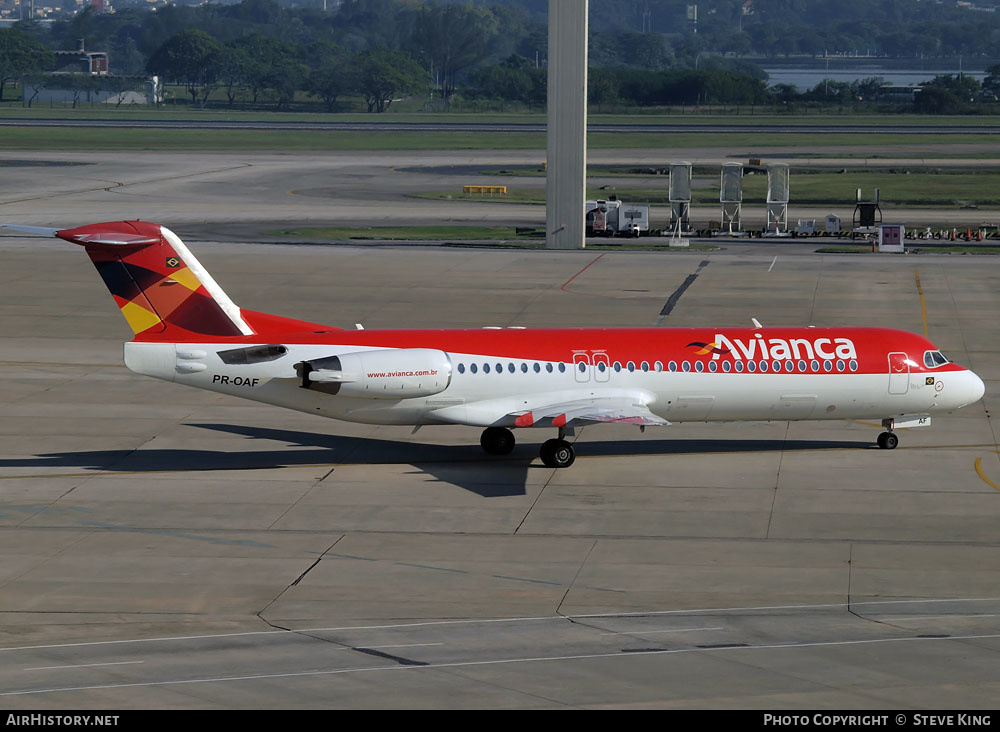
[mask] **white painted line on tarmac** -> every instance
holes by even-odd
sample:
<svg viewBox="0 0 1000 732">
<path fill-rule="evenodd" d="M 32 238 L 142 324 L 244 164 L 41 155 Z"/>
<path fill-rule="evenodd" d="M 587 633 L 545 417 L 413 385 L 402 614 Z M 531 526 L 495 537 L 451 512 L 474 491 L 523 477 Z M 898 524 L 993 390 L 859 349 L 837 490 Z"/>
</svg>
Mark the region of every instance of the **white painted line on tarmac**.
<svg viewBox="0 0 1000 732">
<path fill-rule="evenodd" d="M 722 630 L 725 628 L 721 627 L 692 628 L 660 630 L 652 630 L 654 631 L 640 629 L 624 630 L 612 633 L 602 633 L 599 635 L 626 635 L 630 634 L 645 635 L 663 633 L 681 633 L 701 631 L 711 631 Z"/>
<path fill-rule="evenodd" d="M 146 638 L 25 646 L 0 648 L 0 653 L 11 651 L 127 644 L 233 638 L 267 635 L 275 636 L 314 633 L 417 628 L 456 625 L 497 624 L 523 622 L 546 622 L 582 619 L 709 614 L 731 612 L 838 609 L 892 605 L 977 602 L 1000 602 L 1000 597 L 981 597 L 977 598 L 952 598 L 896 600 L 800 605 L 755 606 L 681 609 L 674 610 L 540 616 L 459 620 L 447 620 L 363 626 L 349 626 L 257 631 L 202 635 Z"/>
<path fill-rule="evenodd" d="M 64 669 L 68 669 L 92 667 L 124 665 L 139 664 L 144 663 L 144 661 L 129 661 L 125 662 L 114 662 L 58 666 L 40 667 L 35 667 L 23 669 L 25 671 Z"/>
<path fill-rule="evenodd" d="M 778 257 L 777 258 L 777 254 L 772 261 L 772 262 L 769 268 L 768 267 L 768 272 L 771 272 L 776 262 Z"/>
<path fill-rule="evenodd" d="M 400 665 L 335 669 L 316 671 L 292 672 L 194 679 L 180 679 L 132 683 L 50 688 L 0 692 L 0 697 L 37 694 L 192 684 L 335 675 L 365 672 L 390 671 L 406 671 L 558 661 L 592 660 L 609 658 L 624 659 L 644 656 L 667 655 L 686 653 L 711 653 L 760 650 L 793 650 L 797 649 L 907 642 L 961 641 L 1000 638 L 1000 634 L 976 635 L 926 638 L 915 637 L 870 639 L 862 640 L 791 643 L 782 643 L 763 645 L 729 646 L 714 648 L 688 648 L 684 649 L 605 653 L 542 657 L 532 657 L 429 664 L 421 666 Z"/>
<path fill-rule="evenodd" d="M 966 614 L 956 613 L 956 614 L 932 616 L 903 616 L 881 617 L 878 619 L 883 622 L 895 621 L 912 620 L 951 619 L 949 620 L 964 619 L 993 618 L 999 616 L 996 614 Z"/>
</svg>

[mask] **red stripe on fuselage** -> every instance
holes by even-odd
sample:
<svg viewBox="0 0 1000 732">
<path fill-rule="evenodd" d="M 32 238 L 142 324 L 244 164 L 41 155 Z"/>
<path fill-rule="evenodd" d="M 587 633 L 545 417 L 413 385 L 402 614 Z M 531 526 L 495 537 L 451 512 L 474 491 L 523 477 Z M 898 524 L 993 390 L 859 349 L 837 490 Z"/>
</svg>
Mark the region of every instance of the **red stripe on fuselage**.
<svg viewBox="0 0 1000 732">
<path fill-rule="evenodd" d="M 605 354 L 608 364 L 633 362 L 638 367 L 644 360 L 651 365 L 658 361 L 666 368 L 669 361 L 694 364 L 699 361 L 707 368 L 708 362 L 736 361 L 763 360 L 759 343 L 764 340 L 769 362 L 828 360 L 816 350 L 833 353 L 839 339 L 848 340 L 856 355 L 859 373 L 887 373 L 889 368 L 888 353 L 907 353 L 911 372 L 938 373 L 965 369 L 954 363 L 931 369 L 923 365 L 923 352 L 937 349 L 933 343 L 919 335 L 907 331 L 879 328 L 669 328 L 569 329 L 374 330 L 325 330 L 308 332 L 268 332 L 266 341 L 294 345 L 324 345 L 366 348 L 432 348 L 455 354 L 469 354 L 477 357 L 574 363 L 574 353 Z M 718 343 L 724 338 L 736 347 L 726 354 L 714 353 L 699 354 L 695 343 Z M 785 358 L 782 343 L 791 346 L 794 340 L 811 343 L 812 357 L 804 344 L 799 342 L 792 358 Z M 261 335 L 226 338 L 225 343 L 260 343 Z M 183 342 L 205 342 L 204 337 L 191 334 Z M 745 354 L 743 346 L 753 350 L 752 357 Z M 142 337 L 136 340 L 162 340 Z M 775 373 L 769 369 L 764 375 Z"/>
</svg>

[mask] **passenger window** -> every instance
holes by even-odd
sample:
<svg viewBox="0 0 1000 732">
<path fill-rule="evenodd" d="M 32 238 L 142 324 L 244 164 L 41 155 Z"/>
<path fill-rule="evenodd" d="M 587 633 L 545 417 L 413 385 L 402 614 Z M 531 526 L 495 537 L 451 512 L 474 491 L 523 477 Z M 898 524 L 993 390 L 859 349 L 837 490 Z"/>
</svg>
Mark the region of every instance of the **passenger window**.
<svg viewBox="0 0 1000 732">
<path fill-rule="evenodd" d="M 760 371 L 763 372 L 767 372 L 768 370 L 768 362 L 766 361 L 761 361 L 760 364 Z"/>
<path fill-rule="evenodd" d="M 514 373 L 515 371 L 515 367 L 513 363 L 509 363 L 508 365 L 508 369 L 509 373 Z"/>
<path fill-rule="evenodd" d="M 668 365 L 668 370 L 671 372 L 676 372 L 677 370 L 677 363 L 674 361 L 670 361 Z"/>
<path fill-rule="evenodd" d="M 561 362 L 558 365 L 558 369 L 560 373 L 564 373 L 566 370 L 566 364 Z"/>
<path fill-rule="evenodd" d="M 486 373 L 490 373 L 490 365 L 486 362 L 483 366 L 483 372 Z"/>
<path fill-rule="evenodd" d="M 698 361 L 696 362 L 695 363 L 695 370 L 700 373 L 704 371 L 704 364 L 702 361 Z"/>
<path fill-rule="evenodd" d="M 552 363 L 547 363 L 545 367 L 548 373 L 552 373 L 553 371 L 553 367 Z"/>
<path fill-rule="evenodd" d="M 474 363 L 470 364 L 470 369 L 471 373 L 476 374 L 478 370 L 476 365 L 477 364 Z"/>
<path fill-rule="evenodd" d="M 728 361 L 723 361 L 722 365 L 723 369 L 724 372 L 729 373 L 731 370 L 731 363 Z"/>
<path fill-rule="evenodd" d="M 466 373 L 465 372 L 465 367 L 463 363 L 459 363 L 457 368 L 459 373 L 462 374 Z"/>
<path fill-rule="evenodd" d="M 682 364 L 682 370 L 685 372 L 690 372 L 691 368 L 690 362 L 686 361 L 685 360 Z"/>
</svg>

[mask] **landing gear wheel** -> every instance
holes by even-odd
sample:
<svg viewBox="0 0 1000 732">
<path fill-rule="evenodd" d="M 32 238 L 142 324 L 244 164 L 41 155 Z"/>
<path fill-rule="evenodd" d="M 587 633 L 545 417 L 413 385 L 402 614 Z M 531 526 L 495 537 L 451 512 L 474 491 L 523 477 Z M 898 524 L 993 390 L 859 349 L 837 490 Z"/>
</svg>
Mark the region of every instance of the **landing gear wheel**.
<svg viewBox="0 0 1000 732">
<path fill-rule="evenodd" d="M 558 439 L 550 439 L 541 445 L 540 454 L 542 461 L 547 467 L 556 468 L 563 468 L 571 466 L 575 460 L 575 453 L 572 445 L 564 440 Z"/>
<path fill-rule="evenodd" d="M 898 438 L 893 432 L 882 432 L 877 439 L 877 444 L 880 449 L 895 449 L 898 444 Z"/>
<path fill-rule="evenodd" d="M 481 445 L 485 452 L 494 455 L 507 455 L 515 448 L 515 438 L 511 430 L 501 427 L 491 427 L 484 430 L 481 436 Z"/>
</svg>

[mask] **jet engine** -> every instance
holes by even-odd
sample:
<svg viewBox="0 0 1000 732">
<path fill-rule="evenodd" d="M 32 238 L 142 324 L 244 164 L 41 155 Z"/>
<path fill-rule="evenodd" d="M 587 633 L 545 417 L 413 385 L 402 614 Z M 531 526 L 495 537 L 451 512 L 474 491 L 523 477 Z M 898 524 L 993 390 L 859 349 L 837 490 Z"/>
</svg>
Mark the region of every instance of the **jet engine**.
<svg viewBox="0 0 1000 732">
<path fill-rule="evenodd" d="M 450 385 L 452 370 L 450 361 L 445 353 L 439 350 L 413 348 L 360 351 L 295 363 L 296 371 L 301 380 L 301 387 L 340 396 L 393 399 L 423 397 L 439 393 Z"/>
</svg>

